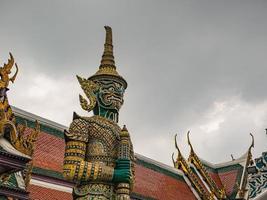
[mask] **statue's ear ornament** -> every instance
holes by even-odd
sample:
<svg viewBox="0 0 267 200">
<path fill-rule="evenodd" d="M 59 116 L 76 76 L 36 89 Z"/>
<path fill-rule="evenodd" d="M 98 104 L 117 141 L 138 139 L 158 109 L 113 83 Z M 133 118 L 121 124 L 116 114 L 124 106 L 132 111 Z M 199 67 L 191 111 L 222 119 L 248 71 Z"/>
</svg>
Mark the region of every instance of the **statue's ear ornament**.
<svg viewBox="0 0 267 200">
<path fill-rule="evenodd" d="M 80 104 L 83 109 L 89 112 L 93 110 L 96 105 L 96 97 L 95 92 L 99 90 L 99 85 L 90 80 L 88 80 L 84 78 L 82 78 L 77 75 L 77 78 L 87 98 L 89 99 L 90 103 L 81 95 L 79 95 Z"/>
</svg>

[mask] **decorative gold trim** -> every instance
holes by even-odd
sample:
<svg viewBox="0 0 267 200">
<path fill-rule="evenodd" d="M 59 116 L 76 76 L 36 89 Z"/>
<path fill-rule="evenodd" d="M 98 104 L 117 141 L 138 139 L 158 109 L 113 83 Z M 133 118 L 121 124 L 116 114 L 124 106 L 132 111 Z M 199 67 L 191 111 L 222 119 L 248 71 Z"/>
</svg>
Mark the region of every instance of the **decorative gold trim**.
<svg viewBox="0 0 267 200">
<path fill-rule="evenodd" d="M 225 199 L 226 197 L 226 193 L 224 189 L 225 188 L 222 188 L 220 189 L 213 180 L 208 173 L 206 169 L 195 152 L 192 145 L 190 141 L 190 136 L 189 138 L 190 132 L 191 131 L 188 131 L 187 136 L 188 145 L 190 146 L 190 154 L 188 160 L 189 162 L 193 164 L 200 173 L 204 180 L 208 185 L 210 189 L 212 194 L 213 194 L 219 199 Z"/>
<path fill-rule="evenodd" d="M 12 138 L 11 142 L 16 149 L 21 152 L 27 155 L 32 156 L 35 148 L 35 143 L 40 132 L 40 125 L 37 120 L 35 123 L 36 123 L 34 130 L 30 132 L 30 134 L 27 133 L 27 124 L 26 126 L 22 125 L 18 125 L 17 128 L 17 137 L 14 137 L 14 135 L 12 135 L 11 140 Z"/>
<path fill-rule="evenodd" d="M 9 140 L 12 146 L 17 150 L 31 157 L 32 158 L 35 147 L 35 143 L 40 132 L 40 125 L 37 120 L 34 130 L 29 130 L 26 122 L 24 126 L 20 124 L 18 126 L 16 123 L 15 116 L 9 104 L 8 99 L 6 92 L 8 91 L 8 87 L 10 80 L 13 84 L 15 80 L 18 73 L 18 67 L 14 60 L 14 56 L 10 53 L 10 59 L 8 59 L 8 63 L 3 65 L 3 67 L 0 67 L 0 78 L 1 76 L 0 85 L 1 94 L 0 107 L 0 137 L 4 137 Z M 32 161 L 27 163 L 27 168 L 23 171 L 25 186 L 28 187 L 31 177 L 32 169 L 33 165 Z M 14 64 L 15 64 L 16 71 L 10 79 L 11 70 Z"/>
<path fill-rule="evenodd" d="M 213 195 L 209 193 L 208 194 L 198 180 L 197 176 L 192 170 L 186 160 L 182 155 L 180 150 L 177 144 L 177 133 L 175 136 L 175 146 L 178 152 L 178 155 L 176 161 L 174 161 L 174 157 L 173 159 L 174 153 L 172 154 L 172 158 L 174 165 L 174 167 L 183 171 L 184 173 L 189 179 L 195 189 L 202 200 L 214 200 Z"/>
<path fill-rule="evenodd" d="M 96 105 L 96 97 L 94 93 L 96 91 L 99 89 L 99 86 L 95 83 L 93 81 L 82 78 L 77 75 L 77 78 L 81 86 L 81 87 L 86 95 L 90 102 L 90 105 L 87 101 L 82 95 L 79 95 L 80 103 L 81 107 L 85 110 L 89 112 L 93 110 Z"/>
<path fill-rule="evenodd" d="M 242 179 L 240 185 L 236 185 L 238 186 L 238 192 L 237 196 L 240 198 L 244 198 L 246 193 L 247 193 L 248 189 L 247 191 L 247 175 L 248 177 L 247 168 L 250 166 L 248 165 L 253 165 L 252 153 L 251 151 L 253 147 L 254 149 L 254 137 L 252 133 L 250 133 L 251 139 L 252 139 L 251 144 L 249 147 L 247 154 L 247 157 L 245 165 L 243 170 L 244 170 L 242 177 Z"/>
<path fill-rule="evenodd" d="M 9 60 L 8 58 L 8 63 L 3 65 L 3 67 L 0 67 L 0 74 L 1 78 L 0 83 L 0 88 L 5 88 L 3 87 L 7 88 L 9 84 L 9 82 L 10 80 L 13 84 L 15 80 L 18 73 L 18 67 L 16 63 L 15 62 L 16 71 L 14 75 L 10 78 L 9 75 L 11 72 L 11 70 L 14 64 L 14 58 L 12 54 L 10 53 L 9 52 L 10 58 Z"/>
<path fill-rule="evenodd" d="M 114 80 L 118 81 L 122 84 L 125 89 L 127 88 L 127 83 L 122 76 L 120 76 L 118 72 L 116 70 L 115 62 L 113 52 L 112 35 L 112 31 L 111 27 L 105 25 L 106 35 L 104 47 L 104 51 L 102 56 L 101 63 L 97 72 L 92 76 L 87 79 L 89 80 L 96 81 L 104 77 L 106 78 L 110 78 Z"/>
</svg>

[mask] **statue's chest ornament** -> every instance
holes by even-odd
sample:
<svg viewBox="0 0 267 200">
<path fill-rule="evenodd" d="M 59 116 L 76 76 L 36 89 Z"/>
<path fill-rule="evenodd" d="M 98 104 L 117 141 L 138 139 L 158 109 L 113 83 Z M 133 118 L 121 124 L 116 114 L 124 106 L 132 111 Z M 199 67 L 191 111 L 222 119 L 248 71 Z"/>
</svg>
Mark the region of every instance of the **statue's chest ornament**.
<svg viewBox="0 0 267 200">
<path fill-rule="evenodd" d="M 120 139 L 120 127 L 112 122 L 102 117 L 98 116 L 94 116 L 89 118 L 84 118 L 88 123 L 89 124 L 88 137 L 89 141 L 93 141 L 94 145 L 90 142 L 89 146 L 94 146 L 98 148 L 101 146 L 98 142 L 102 143 L 104 149 L 108 151 L 113 150 L 111 149 L 116 148 L 119 143 Z"/>
<path fill-rule="evenodd" d="M 87 151 L 89 155 L 90 153 L 90 156 L 105 156 L 107 155 L 107 151 L 105 147 L 104 149 L 104 144 L 103 146 L 102 142 L 96 140 L 92 140 L 88 143 L 87 147 Z"/>
</svg>

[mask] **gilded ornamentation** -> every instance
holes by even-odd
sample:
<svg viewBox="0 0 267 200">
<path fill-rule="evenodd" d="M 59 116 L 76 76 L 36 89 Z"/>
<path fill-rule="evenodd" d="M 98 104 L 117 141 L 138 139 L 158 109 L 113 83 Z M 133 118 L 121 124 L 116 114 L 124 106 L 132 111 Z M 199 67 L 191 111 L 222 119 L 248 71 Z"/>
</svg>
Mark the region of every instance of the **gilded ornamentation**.
<svg viewBox="0 0 267 200">
<path fill-rule="evenodd" d="M 0 86 L 2 88 L 7 88 L 9 84 L 9 82 L 10 80 L 13 84 L 15 80 L 18 72 L 18 67 L 16 63 L 15 62 L 16 71 L 14 75 L 10 78 L 9 75 L 11 74 L 11 70 L 14 64 L 14 58 L 12 54 L 10 53 L 9 52 L 10 56 L 10 59 L 8 59 L 8 63 L 3 65 L 3 67 L 0 67 L 0 77 L 1 75 Z"/>
<path fill-rule="evenodd" d="M 178 152 L 178 155 L 176 161 L 173 159 L 174 154 L 172 154 L 172 158 L 173 162 L 175 168 L 180 169 L 181 169 L 191 182 L 194 188 L 197 192 L 201 199 L 206 200 L 214 200 L 213 194 L 206 191 L 200 182 L 196 174 L 195 174 L 186 160 L 182 155 L 180 150 L 177 144 L 177 133 L 175 136 L 175 146 Z"/>
<path fill-rule="evenodd" d="M 16 63 L 15 64 L 16 70 L 15 74 L 11 77 L 8 76 L 11 74 L 12 67 L 14 66 L 14 58 L 10 52 L 10 58 L 7 63 L 0 67 L 0 78 L 1 76 L 0 85 L 0 137 L 4 137 L 11 143 L 14 148 L 23 153 L 31 157 L 34 151 L 36 138 L 37 138 L 40 131 L 40 125 L 36 120 L 36 125 L 35 129 L 31 131 L 27 128 L 27 124 L 25 125 L 17 125 L 13 112 L 9 104 L 7 95 L 8 87 L 10 81 L 14 84 L 18 71 L 18 67 Z M 31 170 L 32 166 L 31 163 L 28 163 L 28 168 L 25 172 L 25 179 L 26 187 L 29 182 Z"/>
<path fill-rule="evenodd" d="M 252 153 L 251 151 L 253 147 L 254 149 L 254 137 L 252 133 L 250 133 L 250 135 L 252 139 L 251 145 L 250 145 L 248 150 L 247 153 L 247 157 L 243 172 L 242 177 L 242 179 L 240 185 L 238 185 L 238 194 L 237 194 L 240 198 L 244 198 L 245 196 L 248 192 L 248 186 L 247 188 L 248 182 L 247 180 L 248 174 L 247 170 L 250 165 L 253 165 Z"/>
<path fill-rule="evenodd" d="M 18 65 L 14 62 L 14 58 L 10 52 L 10 58 L 7 63 L 0 67 L 0 78 L 1 76 L 0 85 L 0 136 L 6 138 L 12 145 L 15 149 L 31 157 L 35 148 L 35 142 L 37 138 L 40 131 L 40 125 L 36 120 L 36 125 L 34 130 L 29 130 L 27 127 L 27 123 L 25 126 L 20 124 L 16 124 L 16 121 L 12 110 L 9 104 L 7 96 L 8 87 L 10 80 L 13 84 L 15 80 L 18 73 Z M 23 172 L 25 184 L 26 188 L 30 181 L 31 177 L 32 165 L 32 160 L 27 164 L 27 168 Z M 8 77 L 11 73 L 12 68 L 15 63 L 16 71 L 12 77 Z"/>
<path fill-rule="evenodd" d="M 22 152 L 27 155 L 32 156 L 33 154 L 34 149 L 35 145 L 35 142 L 39 134 L 40 130 L 40 125 L 37 120 L 35 123 L 36 123 L 34 130 L 29 134 L 27 132 L 27 124 L 26 126 L 22 125 L 17 125 L 17 137 L 12 138 L 12 142 L 16 149 Z"/>
<path fill-rule="evenodd" d="M 200 173 L 201 175 L 209 186 L 211 190 L 212 193 L 219 199 L 224 199 L 226 198 L 226 194 L 224 188 L 219 188 L 210 176 L 197 155 L 194 150 L 192 144 L 191 144 L 189 136 L 190 132 L 188 130 L 187 136 L 188 144 L 190 147 L 190 154 L 188 160 L 189 162 L 194 164 L 197 169 Z"/>
<path fill-rule="evenodd" d="M 14 82 L 18 72 L 18 68 L 15 62 L 16 72 L 10 79 L 9 75 L 14 64 L 14 58 L 10 52 L 10 58 L 7 64 L 0 68 L 0 74 L 1 78 L 0 83 L 0 99 L 1 97 L 0 106 L 0 134 L 10 140 L 11 144 L 19 151 L 27 155 L 31 156 L 33 152 L 34 148 L 34 143 L 37 137 L 40 130 L 40 125 L 36 121 L 36 128 L 30 133 L 26 131 L 26 126 L 20 125 L 16 125 L 14 115 L 10 106 L 8 102 L 7 93 L 8 89 L 9 81 Z"/>
<path fill-rule="evenodd" d="M 14 82 L 18 72 L 18 68 L 16 63 L 15 62 L 16 71 L 14 75 L 10 78 L 9 75 L 11 74 L 11 70 L 14 65 L 14 59 L 11 53 L 9 53 L 10 55 L 10 59 L 9 57 L 8 62 L 1 67 L 0 68 L 0 78 L 1 76 L 0 85 L 0 120 L 1 118 L 0 125 L 0 136 L 4 134 L 4 130 L 6 126 L 9 126 L 10 129 L 15 129 L 14 122 L 14 116 L 11 108 L 8 102 L 7 94 L 6 94 L 9 89 L 8 88 L 10 80 L 13 84 Z"/>
<path fill-rule="evenodd" d="M 92 81 L 82 78 L 78 76 L 77 77 L 77 78 L 81 86 L 81 87 L 85 93 L 90 102 L 90 104 L 88 104 L 87 100 L 81 95 L 79 95 L 80 103 L 82 108 L 87 111 L 89 112 L 92 111 L 96 104 L 96 98 L 94 94 L 94 92 L 98 90 L 99 88 L 97 84 L 96 84 Z"/>
<path fill-rule="evenodd" d="M 126 81 L 120 76 L 116 70 L 113 52 L 111 27 L 105 27 L 106 31 L 106 41 L 104 47 L 104 51 L 99 69 L 97 73 L 87 79 L 77 76 L 79 82 L 86 96 L 90 102 L 80 95 L 80 103 L 82 108 L 88 112 L 93 111 L 94 116 L 90 117 L 82 117 L 75 114 L 72 122 L 69 128 L 69 131 L 65 131 L 65 140 L 66 144 L 63 170 L 63 174 L 66 179 L 77 183 L 73 190 L 73 198 L 77 200 L 84 199 L 130 199 L 130 193 L 132 186 L 134 170 L 133 167 L 133 150 L 132 145 L 128 131 L 126 132 L 126 128 L 122 130 L 117 124 L 119 115 L 119 111 L 123 103 L 123 95 L 127 85 Z"/>
</svg>

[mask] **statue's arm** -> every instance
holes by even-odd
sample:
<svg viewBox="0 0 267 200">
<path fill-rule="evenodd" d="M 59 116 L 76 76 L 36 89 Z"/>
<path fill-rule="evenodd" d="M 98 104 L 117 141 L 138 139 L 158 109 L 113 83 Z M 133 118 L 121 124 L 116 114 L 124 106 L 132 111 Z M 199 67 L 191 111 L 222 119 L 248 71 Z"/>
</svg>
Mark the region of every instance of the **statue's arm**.
<svg viewBox="0 0 267 200">
<path fill-rule="evenodd" d="M 86 149 L 86 144 L 88 140 L 88 135 L 82 131 L 85 130 L 89 130 L 85 127 L 88 125 L 83 123 L 80 119 L 73 121 L 70 127 L 69 132 L 65 134 L 65 139 L 66 143 L 63 170 L 63 175 L 65 179 L 71 181 L 75 182 L 95 180 L 104 181 L 112 181 L 114 172 L 114 168 L 107 166 L 103 163 L 99 162 L 93 162 L 85 161 Z"/>
</svg>

